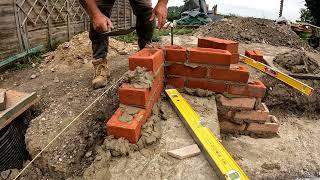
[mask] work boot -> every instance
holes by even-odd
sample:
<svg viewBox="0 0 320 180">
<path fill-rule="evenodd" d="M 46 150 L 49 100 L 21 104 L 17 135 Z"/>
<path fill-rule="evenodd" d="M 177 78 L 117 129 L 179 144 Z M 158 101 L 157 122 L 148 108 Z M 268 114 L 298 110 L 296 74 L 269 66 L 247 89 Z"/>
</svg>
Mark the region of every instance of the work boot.
<svg viewBox="0 0 320 180">
<path fill-rule="evenodd" d="M 94 89 L 96 89 L 104 87 L 107 85 L 107 77 L 109 76 L 108 72 L 107 61 L 105 58 L 100 58 L 102 59 L 93 60 L 92 63 L 94 67 L 95 71 L 94 78 L 92 81 L 92 85 Z"/>
</svg>

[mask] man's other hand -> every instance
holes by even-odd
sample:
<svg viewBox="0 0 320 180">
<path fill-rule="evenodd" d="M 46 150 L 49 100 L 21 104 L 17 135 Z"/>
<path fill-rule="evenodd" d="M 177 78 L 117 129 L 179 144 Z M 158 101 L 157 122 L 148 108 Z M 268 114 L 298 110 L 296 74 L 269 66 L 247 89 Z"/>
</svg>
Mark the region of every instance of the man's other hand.
<svg viewBox="0 0 320 180">
<path fill-rule="evenodd" d="M 150 21 L 153 21 L 155 18 L 156 16 L 158 19 L 158 28 L 161 29 L 163 27 L 167 20 L 167 8 L 165 3 L 159 2 L 158 3 L 153 10 L 152 15 L 150 19 Z"/>
<path fill-rule="evenodd" d="M 98 14 L 100 15 L 95 16 L 92 18 L 93 24 L 94 29 L 99 32 L 110 32 L 113 27 L 111 20 L 109 18 L 102 14 Z"/>
</svg>

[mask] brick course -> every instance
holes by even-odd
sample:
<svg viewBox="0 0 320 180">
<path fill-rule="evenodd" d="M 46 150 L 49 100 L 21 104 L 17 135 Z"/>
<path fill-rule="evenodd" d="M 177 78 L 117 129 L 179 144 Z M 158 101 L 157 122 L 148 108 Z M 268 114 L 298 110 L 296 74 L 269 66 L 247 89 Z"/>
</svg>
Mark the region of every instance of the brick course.
<svg viewBox="0 0 320 180">
<path fill-rule="evenodd" d="M 190 48 L 189 51 L 190 53 L 189 62 L 192 63 L 206 64 L 213 65 L 219 65 L 230 66 L 232 57 L 232 55 L 229 51 L 217 49 L 205 48 Z"/>
<path fill-rule="evenodd" d="M 164 62 L 164 54 L 162 49 L 144 48 L 146 49 L 144 49 L 129 57 L 129 70 L 133 71 L 137 67 L 143 67 L 147 68 L 148 71 L 153 71 L 151 72 L 156 73 L 159 68 Z"/>
</svg>

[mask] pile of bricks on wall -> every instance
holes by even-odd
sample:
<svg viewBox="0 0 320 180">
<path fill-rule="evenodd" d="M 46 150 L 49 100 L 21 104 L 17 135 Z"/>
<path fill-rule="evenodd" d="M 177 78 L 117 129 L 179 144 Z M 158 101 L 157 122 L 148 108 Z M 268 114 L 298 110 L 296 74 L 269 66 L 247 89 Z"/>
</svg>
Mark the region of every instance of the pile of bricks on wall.
<svg viewBox="0 0 320 180">
<path fill-rule="evenodd" d="M 198 47 L 194 48 L 187 48 L 176 46 L 169 46 L 165 47 L 166 67 L 165 72 L 167 85 L 180 89 L 185 87 L 193 89 L 200 89 L 209 90 L 218 93 L 234 96 L 234 98 L 221 98 L 228 102 L 235 103 L 235 107 L 231 108 L 227 106 L 219 109 L 224 109 L 229 111 L 219 113 L 221 122 L 220 128 L 222 132 L 228 133 L 243 132 L 248 132 L 258 134 L 276 134 L 278 130 L 279 124 L 277 120 L 274 116 L 270 116 L 268 109 L 265 104 L 261 104 L 261 99 L 265 96 L 266 88 L 260 80 L 249 80 L 249 73 L 247 68 L 239 63 L 238 43 L 233 41 L 214 38 L 198 38 Z M 241 104 L 247 100 L 250 100 L 250 106 L 244 108 Z M 253 58 L 257 59 L 262 54 L 259 54 Z"/>
<path fill-rule="evenodd" d="M 131 143 L 137 143 L 140 137 L 142 127 L 150 116 L 155 102 L 159 99 L 164 84 L 164 69 L 163 65 L 164 61 L 164 57 L 163 50 L 159 49 L 152 49 L 146 48 L 129 57 L 129 70 L 133 71 L 138 67 L 146 68 L 149 71 L 151 71 L 154 77 L 151 88 L 135 88 L 125 83 L 121 85 L 118 91 L 120 103 L 126 106 L 130 106 L 134 107 L 139 108 L 136 115 L 133 115 L 133 120 L 120 120 L 121 115 L 124 113 L 125 109 L 119 107 L 114 114 L 106 123 L 107 134 L 112 135 L 117 138 L 123 138 L 127 139 Z"/>
</svg>

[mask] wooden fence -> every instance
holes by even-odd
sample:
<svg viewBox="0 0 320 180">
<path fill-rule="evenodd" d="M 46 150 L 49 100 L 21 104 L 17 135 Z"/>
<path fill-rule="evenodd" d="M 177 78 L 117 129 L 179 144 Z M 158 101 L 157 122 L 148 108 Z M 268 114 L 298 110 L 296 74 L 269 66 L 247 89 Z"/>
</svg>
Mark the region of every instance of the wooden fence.
<svg viewBox="0 0 320 180">
<path fill-rule="evenodd" d="M 41 45 L 45 47 L 50 47 L 68 40 L 74 35 L 80 32 L 88 30 L 90 26 L 90 20 L 79 3 L 79 0 L 0 0 L 0 61 L 8 57 L 27 50 L 34 47 Z M 112 11 L 112 20 L 115 28 L 114 31 L 130 29 L 130 28 L 135 26 L 135 18 L 133 14 L 128 0 L 116 0 L 115 4 Z"/>
</svg>

